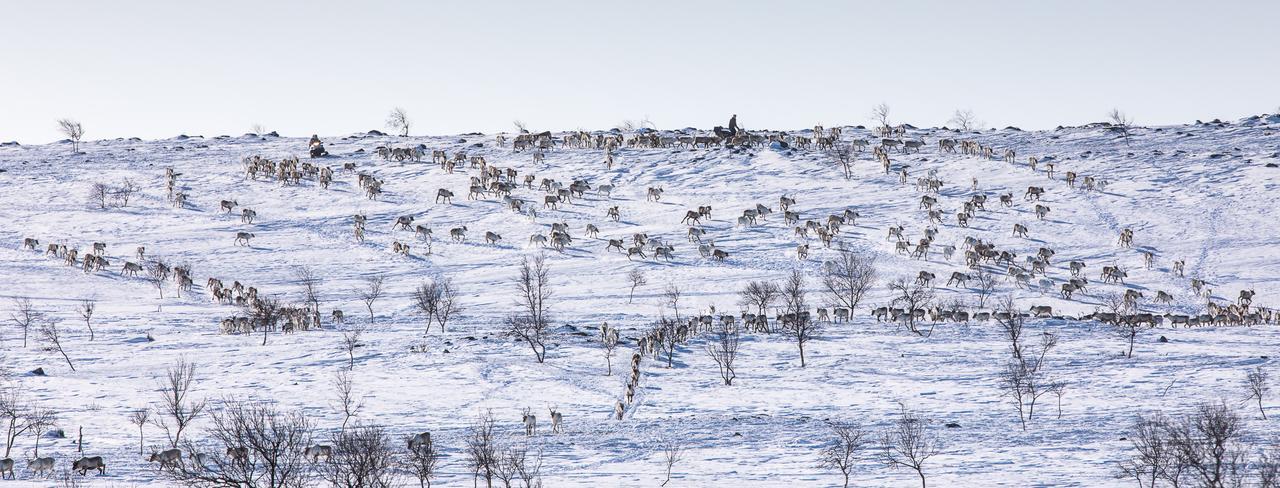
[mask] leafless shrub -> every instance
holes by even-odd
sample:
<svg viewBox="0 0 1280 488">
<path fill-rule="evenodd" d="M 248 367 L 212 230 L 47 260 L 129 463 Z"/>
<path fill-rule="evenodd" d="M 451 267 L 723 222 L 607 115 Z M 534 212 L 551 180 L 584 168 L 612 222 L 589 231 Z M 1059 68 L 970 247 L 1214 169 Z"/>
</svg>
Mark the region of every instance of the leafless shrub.
<svg viewBox="0 0 1280 488">
<path fill-rule="evenodd" d="M 882 102 L 872 108 L 871 115 L 870 114 L 871 119 L 878 122 L 882 127 L 887 128 L 890 126 L 890 106 L 886 103 Z"/>
<path fill-rule="evenodd" d="M 312 267 L 308 266 L 298 266 L 293 271 L 294 280 L 302 290 L 305 301 L 312 310 L 319 311 L 318 302 L 318 287 L 322 280 Z"/>
<path fill-rule="evenodd" d="M 363 345 L 361 338 L 364 331 L 364 327 L 356 325 L 350 328 L 342 333 L 341 345 L 343 350 L 348 356 L 349 360 L 348 369 L 354 369 L 354 354 L 355 350 Z"/>
<path fill-rule="evenodd" d="M 1142 324 L 1132 320 L 1125 320 L 1126 316 L 1133 314 L 1136 310 L 1136 301 L 1126 300 L 1124 296 L 1118 293 L 1108 293 L 1101 296 L 1101 306 L 1104 311 L 1113 315 L 1115 319 L 1111 324 L 1115 333 L 1128 344 L 1126 357 L 1132 358 L 1134 345 L 1137 337 L 1142 330 Z"/>
<path fill-rule="evenodd" d="M 345 431 L 347 427 L 349 420 L 358 415 L 364 404 L 354 395 L 354 382 L 351 374 L 347 371 L 343 370 L 339 370 L 334 376 L 332 382 L 335 392 L 335 398 L 332 404 L 333 407 L 343 418 L 341 429 Z"/>
<path fill-rule="evenodd" d="M 94 341 L 94 332 L 91 325 L 91 320 L 96 309 L 96 301 L 92 299 L 82 299 L 78 305 L 76 310 L 80 317 L 85 321 L 86 327 L 90 335 L 89 341 Z"/>
<path fill-rule="evenodd" d="M 395 107 L 389 114 L 386 123 L 387 127 L 399 131 L 402 137 L 407 137 L 412 123 L 407 114 L 406 110 L 400 107 Z"/>
<path fill-rule="evenodd" d="M 721 377 L 725 386 L 731 386 L 736 374 L 734 365 L 740 342 L 740 333 L 736 326 L 722 323 L 713 332 L 710 339 L 705 345 L 705 350 L 717 365 Z"/>
<path fill-rule="evenodd" d="M 973 279 L 975 286 L 975 292 L 978 296 L 979 301 L 978 308 L 984 308 L 988 299 L 993 295 L 997 285 L 997 277 L 985 268 L 981 268 L 974 274 Z"/>
<path fill-rule="evenodd" d="M 843 475 L 845 488 L 849 487 L 849 478 L 858 461 L 859 453 L 865 448 L 867 433 L 858 425 L 854 423 L 834 423 L 830 426 L 831 434 L 831 442 L 820 451 L 818 467 L 838 471 Z"/>
<path fill-rule="evenodd" d="M 374 425 L 357 425 L 350 429 L 345 429 L 334 434 L 331 439 L 332 456 L 319 467 L 320 476 L 336 488 L 377 488 L 394 486 L 394 459 L 392 455 L 391 441 L 384 428 Z"/>
<path fill-rule="evenodd" d="M 611 358 L 614 356 L 615 350 L 619 342 L 619 334 L 616 328 L 610 328 L 606 322 L 602 327 L 601 334 L 601 343 L 607 363 L 607 376 L 612 376 L 611 363 Z"/>
<path fill-rule="evenodd" d="M 356 289 L 357 296 L 365 304 L 369 314 L 369 320 L 372 325 L 374 318 L 373 305 L 375 301 L 382 297 L 384 293 L 384 287 L 385 277 L 382 275 L 374 275 L 365 278 L 365 287 Z"/>
<path fill-rule="evenodd" d="M 847 308 L 852 313 L 875 282 L 877 275 L 874 256 L 869 254 L 862 254 L 852 251 L 846 251 L 840 253 L 836 259 L 825 263 L 823 267 L 822 282 L 823 287 L 831 303 Z"/>
<path fill-rule="evenodd" d="M 857 160 L 857 155 L 853 148 L 849 145 L 841 144 L 833 147 L 827 151 L 827 155 L 840 167 L 846 179 L 851 179 L 854 164 Z"/>
<path fill-rule="evenodd" d="M 112 197 L 116 206 L 121 207 L 127 207 L 132 198 L 140 189 L 132 180 L 126 177 L 122 179 L 120 186 L 116 187 L 112 193 Z"/>
<path fill-rule="evenodd" d="M 516 314 L 511 315 L 506 322 L 508 333 L 526 342 L 532 349 L 539 364 L 545 360 L 545 344 L 548 338 L 550 299 L 553 295 L 553 288 L 550 282 L 550 269 L 546 262 L 545 255 L 539 255 L 531 261 L 526 257 L 522 259 L 516 283 L 517 294 L 517 302 L 521 310 Z"/>
<path fill-rule="evenodd" d="M 1119 131 L 1125 141 L 1126 145 L 1130 143 L 1131 127 L 1134 122 L 1132 117 L 1119 110 L 1118 108 L 1113 108 L 1107 115 L 1112 125 L 1113 130 Z"/>
<path fill-rule="evenodd" d="M 112 192 L 111 188 L 103 182 L 94 182 L 91 186 L 87 196 L 88 204 L 95 205 L 100 209 L 105 209 L 109 207 Z"/>
<path fill-rule="evenodd" d="M 269 404 L 229 401 L 220 409 L 212 413 L 212 426 L 209 433 L 213 441 L 228 448 L 244 449 L 248 455 L 235 457 L 210 455 L 206 466 L 197 466 L 193 463 L 180 463 L 172 469 L 162 471 L 169 479 L 185 485 L 200 487 L 238 488 L 243 487 L 300 488 L 312 485 L 310 466 L 302 452 L 310 445 L 312 428 L 301 412 L 281 412 Z M 189 441 L 184 444 L 186 452 L 199 452 L 199 447 Z"/>
<path fill-rule="evenodd" d="M 88 485 L 84 478 L 70 469 L 69 463 L 57 476 L 57 480 L 61 488 L 80 488 Z"/>
<path fill-rule="evenodd" d="M 468 465 L 473 473 L 473 478 L 484 478 L 487 487 L 492 487 L 492 482 L 496 474 L 495 470 L 499 462 L 497 441 L 494 428 L 494 420 L 490 412 L 486 412 L 479 417 L 476 422 L 469 427 L 467 436 L 465 440 L 465 454 Z"/>
<path fill-rule="evenodd" d="M 430 280 L 420 285 L 413 294 L 414 305 L 422 315 L 427 317 L 427 329 L 429 330 L 433 320 L 439 323 L 442 334 L 449 319 L 461 311 L 457 291 L 450 279 L 446 278 Z"/>
<path fill-rule="evenodd" d="M 30 412 L 28 423 L 30 427 L 29 429 L 35 440 L 33 457 L 39 458 L 39 443 L 42 436 L 55 426 L 57 419 L 57 414 L 52 410 L 39 408 L 35 408 Z"/>
<path fill-rule="evenodd" d="M 1120 474 L 1142 482 L 1145 476 L 1152 487 L 1158 480 L 1173 486 L 1233 487 L 1242 485 L 1249 472 L 1250 466 L 1247 456 L 1245 421 L 1223 402 L 1199 404 L 1195 412 L 1179 419 L 1169 419 L 1158 414 L 1150 417 L 1140 417 L 1133 430 L 1131 441 L 1138 452 L 1135 456 L 1120 463 Z M 1274 475 L 1266 473 L 1276 469 L 1262 464 L 1258 467 L 1260 477 Z"/>
<path fill-rule="evenodd" d="M 14 297 L 12 300 L 12 310 L 9 318 L 22 333 L 23 348 L 27 347 L 28 339 L 28 334 L 32 327 L 44 315 L 36 309 L 29 298 L 23 297 Z"/>
<path fill-rule="evenodd" d="M 804 345 L 821 333 L 822 328 L 820 322 L 810 319 L 806 297 L 805 280 L 801 271 L 794 269 L 782 287 L 782 295 L 787 319 L 782 320 L 781 331 L 795 341 L 798 347 L 802 368 L 806 365 L 804 350 Z"/>
<path fill-rule="evenodd" d="M 279 300 L 275 298 L 264 298 L 259 299 L 252 311 L 250 318 L 254 325 L 263 331 L 263 346 L 267 345 L 269 333 L 275 329 L 282 318 L 283 312 Z"/>
<path fill-rule="evenodd" d="M 671 307 L 674 313 L 675 319 L 677 322 L 681 322 L 680 311 L 680 302 L 684 294 L 683 290 L 674 282 L 669 282 L 664 289 L 663 297 L 666 305 Z"/>
<path fill-rule="evenodd" d="M 524 134 L 529 132 L 527 128 L 527 124 L 518 119 L 512 121 L 514 127 L 516 128 L 518 133 Z"/>
<path fill-rule="evenodd" d="M 778 299 L 781 294 L 781 290 L 775 282 L 763 280 L 749 282 L 743 290 L 739 293 L 740 297 L 740 302 L 743 306 L 750 307 L 754 307 L 757 315 L 765 315 L 771 303 Z"/>
<path fill-rule="evenodd" d="M 146 272 L 145 279 L 156 288 L 161 299 L 163 299 L 163 288 L 166 280 L 170 273 L 169 268 L 159 261 L 152 261 L 146 264 Z"/>
<path fill-rule="evenodd" d="M 61 355 L 68 365 L 72 372 L 76 371 L 74 366 L 64 348 L 61 332 L 58 328 L 56 323 L 51 320 L 47 320 L 40 326 L 39 330 L 41 337 L 50 347 Z"/>
<path fill-rule="evenodd" d="M 976 117 L 973 111 L 969 109 L 957 109 L 953 114 L 952 118 L 947 122 L 950 124 L 955 125 L 957 129 L 967 132 L 975 130 L 978 124 Z"/>
<path fill-rule="evenodd" d="M 73 145 L 73 154 L 79 153 L 79 146 L 84 134 L 84 130 L 81 123 L 72 119 L 66 118 L 57 120 L 59 131 L 69 139 Z"/>
<path fill-rule="evenodd" d="M 538 488 L 542 486 L 540 476 L 544 455 L 541 445 L 530 455 L 528 446 L 521 446 L 514 452 L 512 458 L 515 462 L 513 464 L 519 477 L 524 484 L 524 488 Z"/>
<path fill-rule="evenodd" d="M 1003 336 L 1010 343 L 1010 352 L 1015 360 L 1021 360 L 1023 356 L 1023 334 L 1025 327 L 1025 319 L 1019 312 L 1012 296 L 1008 295 L 1002 300 L 993 316 L 999 325 Z"/>
<path fill-rule="evenodd" d="M 150 417 L 150 410 L 143 408 L 139 408 L 130 413 L 129 417 L 129 421 L 138 427 L 139 431 L 139 455 L 143 455 L 145 441 L 143 427 L 147 424 Z"/>
<path fill-rule="evenodd" d="M 1186 465 L 1180 461 L 1169 442 L 1167 433 L 1172 422 L 1160 413 L 1149 416 L 1140 415 L 1127 435 L 1136 452 L 1135 456 L 1119 462 L 1119 476 L 1134 478 L 1141 486 L 1145 479 L 1149 480 L 1149 486 L 1154 487 L 1161 480 L 1177 485 L 1181 482 Z"/>
<path fill-rule="evenodd" d="M 178 447 L 183 432 L 203 411 L 207 404 L 205 400 L 194 400 L 190 398 L 190 391 L 196 380 L 197 365 L 181 357 L 172 367 L 168 368 L 160 384 L 161 402 L 157 409 L 153 423 L 164 431 L 172 447 Z"/>
<path fill-rule="evenodd" d="M 22 385 L 15 383 L 0 385 L 0 421 L 5 424 L 4 434 L 5 442 L 4 454 L 1 458 L 9 458 L 16 439 L 31 429 L 35 407 L 26 401 L 23 395 Z"/>
<path fill-rule="evenodd" d="M 1048 332 L 1043 332 L 1035 349 L 1027 350 L 1024 340 L 1025 319 L 1019 314 L 1011 296 L 1005 298 L 996 315 L 1003 334 L 1010 345 L 1011 357 L 999 374 L 1000 389 L 1012 399 L 1018 412 L 1021 428 L 1025 430 L 1028 422 L 1033 419 L 1035 406 L 1040 397 L 1048 393 L 1061 392 L 1062 386 L 1051 379 L 1046 368 L 1046 358 L 1048 353 L 1057 346 L 1057 336 Z"/>
<path fill-rule="evenodd" d="M 909 331 L 920 336 L 926 336 L 931 335 L 932 327 L 928 332 L 922 331 L 916 311 L 927 309 L 932 303 L 934 299 L 934 290 L 928 286 L 917 284 L 905 278 L 900 278 L 887 285 L 893 297 L 890 305 L 900 308 L 906 311 L 900 319 L 901 324 Z"/>
<path fill-rule="evenodd" d="M 634 298 L 634 293 L 637 287 L 647 284 L 647 279 L 643 270 L 634 267 L 628 274 L 628 279 L 630 283 L 630 290 L 628 303 L 632 303 Z"/>
<path fill-rule="evenodd" d="M 685 447 L 681 441 L 673 438 L 661 441 L 660 446 L 663 461 L 664 461 L 666 477 L 660 486 L 665 486 L 670 480 L 674 465 L 682 459 L 685 452 Z"/>
<path fill-rule="evenodd" d="M 1263 450 L 1260 454 L 1257 462 L 1258 488 L 1275 488 L 1280 487 L 1280 450 L 1273 448 Z"/>
<path fill-rule="evenodd" d="M 1267 383 L 1269 374 L 1259 366 L 1255 369 L 1248 372 L 1246 378 L 1249 395 L 1246 400 L 1256 400 L 1262 419 L 1266 420 L 1265 410 L 1263 408 L 1263 398 L 1270 389 Z"/>
<path fill-rule="evenodd" d="M 674 320 L 662 316 L 653 324 L 653 331 L 650 335 L 657 338 L 656 343 L 656 348 L 659 353 L 666 356 L 668 369 L 673 367 L 674 357 L 677 348 L 682 342 L 682 338 L 680 334 L 680 323 Z"/>
<path fill-rule="evenodd" d="M 882 439 L 883 449 L 883 461 L 891 468 L 901 467 L 910 469 L 916 472 L 920 479 L 922 488 L 926 487 L 926 480 L 923 468 L 925 461 L 939 453 L 938 443 L 934 434 L 928 427 L 926 419 L 908 410 L 903 406 L 901 410 L 901 417 L 895 421 L 893 426 L 883 433 Z"/>
</svg>

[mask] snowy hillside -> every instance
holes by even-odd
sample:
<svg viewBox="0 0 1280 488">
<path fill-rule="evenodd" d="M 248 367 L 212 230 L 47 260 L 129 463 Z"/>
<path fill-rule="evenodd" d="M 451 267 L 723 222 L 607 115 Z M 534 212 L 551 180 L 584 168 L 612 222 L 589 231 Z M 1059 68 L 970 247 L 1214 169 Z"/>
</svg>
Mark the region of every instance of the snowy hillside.
<svg viewBox="0 0 1280 488">
<path fill-rule="evenodd" d="M 128 414 L 158 404 L 161 376 L 181 357 L 198 365 L 191 396 L 212 402 L 184 435 L 218 453 L 225 448 L 209 438 L 210 416 L 224 400 L 263 399 L 310 418 L 320 444 L 343 424 L 334 404 L 333 376 L 349 365 L 343 334 L 363 327 L 351 374 L 363 407 L 351 421 L 386 426 L 399 456 L 410 434 L 429 430 L 443 452 L 439 486 L 471 485 L 464 438 L 479 415 L 491 410 L 504 440 L 543 448 L 545 486 L 659 486 L 666 476 L 661 445 L 678 439 L 687 449 L 666 486 L 840 486 L 840 473 L 818 467 L 818 451 L 830 442 L 828 421 L 857 421 L 875 437 L 852 473 L 854 486 L 919 486 L 915 471 L 884 467 L 877 437 L 899 417 L 900 405 L 923 416 L 940 449 L 923 467 L 930 486 L 1128 486 L 1115 464 L 1133 454 L 1126 432 L 1141 412 L 1186 413 L 1200 402 L 1224 400 L 1246 419 L 1251 443 L 1273 443 L 1276 424 L 1242 401 L 1247 370 L 1270 366 L 1280 334 L 1273 324 L 1141 328 L 1130 359 L 1115 326 L 1079 318 L 1106 309 L 1106 297 L 1133 289 L 1144 294 L 1137 307 L 1158 316 L 1208 313 L 1190 279 L 1203 279 L 1218 305 L 1236 304 L 1240 290 L 1256 290 L 1252 310 L 1276 305 L 1280 287 L 1274 202 L 1280 180 L 1280 119 L 1263 117 L 1231 123 L 1133 129 L 1129 140 L 1103 127 L 967 132 L 909 129 L 903 139 L 926 142 L 918 153 L 891 149 L 888 174 L 868 148 L 858 154 L 849 180 L 826 151 L 767 143 L 744 148 L 619 147 L 608 170 L 604 150 L 557 146 L 535 164 L 533 151 L 499 147 L 493 134 L 428 137 L 355 136 L 322 138 L 331 157 L 308 159 L 306 138 L 239 136 L 84 142 L 73 156 L 70 144 L 0 146 L 0 273 L 4 318 L 22 296 L 58 328 L 67 361 L 32 326 L 26 343 L 12 320 L 0 327 L 0 357 L 23 401 L 55 411 L 66 438 L 41 438 L 40 456 L 55 456 L 59 472 L 78 456 L 74 439 L 83 427 L 85 455 L 104 456 L 107 474 L 88 476 L 96 486 L 165 484 L 165 477 L 138 452 L 138 431 Z M 624 397 L 633 351 L 659 318 L 743 314 L 739 293 L 753 279 L 782 283 L 793 269 L 805 272 L 808 309 L 831 308 L 820 282 L 823 264 L 844 252 L 875 256 L 879 279 L 847 322 L 827 323 L 806 348 L 803 368 L 794 339 L 782 333 L 743 332 L 733 386 L 724 386 L 701 332 L 676 348 L 673 364 L 646 354 L 634 399 L 616 421 L 613 408 Z M 1050 331 L 1059 339 L 1044 368 L 1066 385 L 1060 398 L 1047 394 L 1023 431 L 1013 402 L 999 386 L 1010 348 L 996 321 L 924 321 L 925 337 L 871 314 L 894 299 L 885 283 L 932 272 L 936 305 L 977 315 L 1011 294 L 1020 310 L 1050 305 L 1053 317 L 1027 319 L 1029 344 Z M 249 311 L 211 298 L 208 278 L 241 283 L 288 306 L 305 306 L 295 271 L 304 266 L 315 271 L 322 327 L 293 333 L 222 333 L 220 321 Z M 538 363 L 528 345 L 506 334 L 505 319 L 519 311 L 515 283 L 521 259 L 543 254 L 550 266 L 552 330 L 545 363 Z M 1043 247 L 1054 249 L 1046 270 L 1023 283 L 1007 277 L 1009 263 L 983 262 L 996 278 L 995 295 L 981 308 L 974 284 L 946 284 L 953 272 L 976 274 L 965 262 L 966 236 L 1015 254 L 1020 268 Z M 468 189 L 481 170 L 464 163 L 449 174 L 431 159 L 432 149 L 483 157 L 488 166 L 516 169 L 514 196 L 537 214 L 513 212 L 494 193 L 468 199 Z M 418 313 L 411 296 L 420 283 L 451 278 L 462 309 L 443 332 Z M 255 156 L 277 161 L 291 156 L 335 171 L 328 190 L 311 177 L 284 186 L 271 174 L 247 180 L 244 159 Z M 165 281 L 161 292 L 144 277 L 122 275 L 124 262 L 188 265 L 195 286 L 186 292 Z M 671 260 L 605 250 L 609 239 L 631 240 L 639 232 L 674 246 Z M 114 187 L 127 177 L 142 190 L 126 206 L 101 209 L 87 197 L 95 181 Z M 44 252 L 51 242 L 89 254 L 102 241 L 109 266 L 88 273 Z M 592 189 L 554 209 L 544 207 L 543 179 L 588 181 Z M 727 259 L 703 258 L 681 218 L 708 204 L 712 215 L 698 225 Z M 823 226 L 849 208 L 860 216 L 824 246 L 814 230 L 806 240 L 793 230 L 811 219 Z M 888 229 L 901 224 L 913 250 L 930 225 L 939 231 L 925 259 L 898 252 Z M 18 484 L 46 485 L 24 469 L 36 439 L 22 434 L 10 454 L 18 463 Z M 1073 260 L 1086 263 L 1087 289 L 1068 299 L 1059 294 Z M 940 138 L 972 141 L 994 149 L 994 158 L 940 150 Z M 562 252 L 530 242 L 564 222 L 573 240 Z M 374 153 L 377 146 L 422 147 L 422 162 L 387 160 Z M 373 320 L 357 294 L 371 276 L 385 276 L 385 293 L 372 304 Z M 609 376 L 599 328 L 603 322 L 622 330 Z M 955 216 L 978 193 L 991 198 L 963 228 Z M 180 209 L 167 197 L 165 168 L 172 168 L 187 204 Z M 431 247 L 411 230 L 392 229 L 400 215 L 432 230 Z M 169 447 L 161 430 L 144 426 L 146 454 Z M 75 308 L 86 298 L 96 299 L 92 338 Z M 528 407 L 540 418 L 538 435 L 526 441 L 520 414 Z M 382 180 L 382 196 L 368 200 L 356 172 Z M 760 203 L 774 212 L 752 225 L 739 225 L 738 217 Z M 882 140 L 868 130 L 844 127 L 840 142 Z M 931 224 L 921 196 L 936 197 L 944 222 Z M 782 196 L 794 198 L 800 222 L 784 224 Z M 1104 265 L 1126 269 L 1125 283 L 1103 283 Z M 548 406 L 564 413 L 563 433 L 551 434 Z M 916 187 L 933 170 L 944 185 L 935 193 Z M 647 278 L 629 302 L 630 273 L 638 268 Z M 368 217 L 363 243 L 352 235 L 355 214 Z M 674 285 L 683 295 L 674 309 L 663 293 Z M 1031 185 L 1046 190 L 1038 202 L 1023 196 Z M 1117 243 L 1124 228 L 1133 230 L 1133 247 Z M 454 192 L 452 203 L 436 202 L 439 188 Z M 465 241 L 455 242 L 448 231 L 466 226 Z M 645 198 L 650 187 L 664 190 L 656 203 Z M 253 233 L 246 246 L 234 242 L 238 232 Z M 1051 208 L 1042 220 L 1033 213 L 1037 203 Z M 808 259 L 796 259 L 801 243 L 810 244 Z M 396 242 L 411 246 L 406 256 L 392 252 Z M 252 224 L 242 221 L 242 208 L 257 213 Z M 1015 223 L 1027 227 L 1026 238 L 1012 235 Z M 1101 183 L 1084 189 L 1086 175 Z M 1011 207 L 997 200 L 1012 192 Z"/>
</svg>

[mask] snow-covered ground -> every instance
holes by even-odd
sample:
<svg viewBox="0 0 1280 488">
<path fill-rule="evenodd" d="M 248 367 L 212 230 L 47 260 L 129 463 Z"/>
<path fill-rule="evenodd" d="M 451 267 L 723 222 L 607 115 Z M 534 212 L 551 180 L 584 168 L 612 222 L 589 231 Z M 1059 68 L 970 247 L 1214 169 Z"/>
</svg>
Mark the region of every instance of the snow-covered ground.
<svg viewBox="0 0 1280 488">
<path fill-rule="evenodd" d="M 1033 320 L 1029 328 L 1057 333 L 1061 344 L 1048 358 L 1053 376 L 1068 382 L 1059 417 L 1055 399 L 1047 400 L 1025 432 L 996 384 L 1009 349 L 993 322 L 941 323 L 927 339 L 869 316 L 891 298 L 879 283 L 849 323 L 830 324 L 806 349 L 807 366 L 801 369 L 795 344 L 779 334 L 747 334 L 742 344 L 734 386 L 723 386 L 699 336 L 676 352 L 674 368 L 646 357 L 635 402 L 620 422 L 611 415 L 623 392 L 634 342 L 661 313 L 672 314 L 661 293 L 671 283 L 685 291 L 680 314 L 742 311 L 736 294 L 748 280 L 782 280 L 793 268 L 808 272 L 811 307 L 823 306 L 816 273 L 842 247 L 876 254 L 882 281 L 931 270 L 940 301 L 977 303 L 973 290 L 942 286 L 952 271 L 967 271 L 960 252 L 949 262 L 935 251 L 924 261 L 896 253 L 886 228 L 901 224 L 915 241 L 929 224 L 917 191 L 863 153 L 849 181 L 822 151 L 773 149 L 620 149 L 610 170 L 601 150 L 555 149 L 536 165 L 531 153 L 496 147 L 492 134 L 405 138 L 361 135 L 325 138 L 330 158 L 307 160 L 305 139 L 255 136 L 91 141 L 73 156 L 69 144 L 0 147 L 0 298 L 7 313 L 11 297 L 26 297 L 60 325 L 75 371 L 33 335 L 28 348 L 11 322 L 0 328 L 0 355 L 28 400 L 57 411 L 67 438 L 43 438 L 40 454 L 56 456 L 60 468 L 76 455 L 73 437 L 83 427 L 86 453 L 105 457 L 110 468 L 94 485 L 150 485 L 164 482 L 137 452 L 137 431 L 126 415 L 158 401 L 159 376 L 181 356 L 200 365 L 194 396 L 212 399 L 264 399 L 304 412 L 326 433 L 339 427 L 330 380 L 347 362 L 341 331 L 370 320 L 354 291 L 368 275 L 386 275 L 388 288 L 356 354 L 355 387 L 365 404 L 356 420 L 385 425 L 398 437 L 429 430 L 444 449 L 443 486 L 471 484 L 461 451 L 466 427 L 490 408 L 504 434 L 524 443 L 519 416 L 526 406 L 540 415 L 546 486 L 656 486 L 664 479 L 659 442 L 678 438 L 689 448 L 668 486 L 832 486 L 841 478 L 817 467 L 817 450 L 829 440 L 824 421 L 850 419 L 878 432 L 896 418 L 900 403 L 930 419 L 942 450 L 924 466 L 932 486 L 1121 486 L 1114 463 L 1130 453 L 1124 432 L 1139 412 L 1186 412 L 1197 402 L 1222 399 L 1239 406 L 1246 369 L 1268 364 L 1279 335 L 1275 326 L 1168 328 L 1142 332 L 1132 359 L 1121 357 L 1123 342 L 1107 326 L 1091 321 Z M 1257 305 L 1273 305 L 1280 287 L 1274 202 L 1279 180 L 1280 120 L 1274 116 L 1231 123 L 1135 129 L 1130 143 L 1102 128 L 966 133 L 921 129 L 908 133 L 929 143 L 920 153 L 891 155 L 895 166 L 908 164 L 912 183 L 933 168 L 946 183 L 938 198 L 947 215 L 936 242 L 961 246 L 966 235 L 1026 256 L 1045 246 L 1057 250 L 1048 274 L 1056 289 L 1019 288 L 1001 276 L 998 294 L 1012 293 L 1021 308 L 1045 304 L 1070 317 L 1092 313 L 1103 294 L 1138 289 L 1149 298 L 1142 307 L 1160 313 L 1199 313 L 1205 302 L 1190 290 L 1190 277 L 1207 279 L 1219 302 L 1234 302 L 1239 289 L 1255 289 Z M 566 183 L 578 178 L 617 187 L 610 198 L 593 192 L 555 210 L 541 208 L 543 191 L 521 187 L 514 192 L 538 208 L 536 221 L 505 209 L 500 198 L 467 199 L 471 168 L 447 174 L 437 164 L 384 161 L 373 148 L 417 146 L 483 156 L 493 165 Z M 270 337 L 220 334 L 218 320 L 243 311 L 211 300 L 203 285 L 208 277 L 243 283 L 290 304 L 303 301 L 292 271 L 302 264 L 317 270 L 324 329 Z M 513 281 L 520 258 L 544 251 L 551 266 L 555 334 L 544 365 L 502 330 L 502 319 L 516 310 Z M 815 240 L 810 258 L 797 261 L 792 226 L 783 224 L 778 197 L 793 196 L 802 218 L 819 220 L 851 208 L 863 216 L 828 249 Z M 253 154 L 276 160 L 291 155 L 338 170 L 331 188 L 245 179 L 242 159 Z M 463 312 L 445 331 L 425 332 L 409 296 L 424 279 L 446 275 L 461 289 Z M 148 282 L 119 273 L 138 245 L 165 262 L 191 265 L 197 287 L 179 298 L 170 283 L 161 297 Z M 627 238 L 641 231 L 675 245 L 674 260 L 636 259 L 605 250 L 606 238 Z M 92 242 L 106 242 L 110 269 L 87 274 L 43 253 L 48 242 L 90 250 Z M 100 211 L 85 201 L 92 182 L 116 183 L 127 176 L 144 189 L 127 207 Z M 713 263 L 686 240 L 685 210 L 711 204 L 714 218 L 701 227 L 730 258 Z M 913 486 L 916 474 L 884 467 L 869 450 L 853 477 L 856 486 Z M 1072 259 L 1088 262 L 1089 292 L 1068 302 L 1056 294 Z M 567 221 L 575 241 L 562 253 L 530 247 L 528 237 Z M 944 137 L 971 139 L 996 148 L 997 160 L 938 152 L 937 140 Z M 624 329 L 613 376 L 607 376 L 596 330 L 603 321 Z M 410 231 L 391 229 L 399 215 L 412 215 L 436 234 L 431 255 Z M 953 214 L 976 192 L 993 198 L 968 229 L 957 226 Z M 383 198 L 367 200 L 344 162 L 385 181 Z M 190 204 L 180 210 L 165 199 L 164 168 L 173 168 Z M 1030 186 L 1044 186 L 1051 213 L 1041 222 L 1021 194 Z M 1069 188 L 1062 177 L 1067 170 L 1107 180 L 1103 192 Z M 759 202 L 778 212 L 754 227 L 738 227 L 735 218 Z M 93 342 L 73 309 L 82 298 L 97 299 Z M 1272 441 L 1273 423 L 1242 406 L 1254 439 Z M 1096 275 L 1105 264 L 1129 269 L 1128 285 L 1102 284 Z M 42 484 L 21 470 L 34 442 L 24 435 L 13 449 L 22 483 Z M 218 209 L 225 198 L 258 212 L 252 225 Z M 368 216 L 367 242 L 354 241 L 350 217 L 358 212 Z M 565 433 L 548 435 L 547 406 L 564 412 Z M 638 267 L 649 277 L 629 304 L 627 274 Z M 1027 168 L 1027 155 L 1056 164 L 1054 180 Z M 1123 228 L 1134 229 L 1134 250 L 1116 245 Z M 843 139 L 876 139 L 866 130 L 845 128 Z M 434 203 L 439 187 L 455 192 L 453 204 Z M 464 243 L 449 242 L 448 229 L 467 226 Z M 393 240 L 413 246 L 407 258 L 390 252 Z M 664 187 L 661 202 L 646 202 L 647 187 Z M 241 230 L 256 235 L 248 247 L 232 245 Z M 347 324 L 330 323 L 329 309 L 344 309 Z M 1171 304 L 1151 303 L 1157 289 L 1173 294 Z M 1139 249 L 1154 250 L 1155 265 L 1145 269 Z M 160 431 L 147 427 L 147 444 L 161 447 Z M 994 202 L 1005 191 L 1015 193 L 1012 209 Z M 1028 239 L 1010 235 L 1015 222 L 1030 228 Z M 998 159 L 1006 147 L 1018 152 L 1016 165 Z M 1170 272 L 1178 259 L 1186 261 L 1186 279 Z M 37 251 L 20 249 L 26 237 L 40 239 Z M 497 245 L 482 242 L 486 230 L 502 234 Z M 598 240 L 582 232 L 588 222 L 601 228 Z M 207 416 L 188 434 L 205 437 Z M 620 222 L 605 217 L 612 205 L 620 206 Z"/>
</svg>

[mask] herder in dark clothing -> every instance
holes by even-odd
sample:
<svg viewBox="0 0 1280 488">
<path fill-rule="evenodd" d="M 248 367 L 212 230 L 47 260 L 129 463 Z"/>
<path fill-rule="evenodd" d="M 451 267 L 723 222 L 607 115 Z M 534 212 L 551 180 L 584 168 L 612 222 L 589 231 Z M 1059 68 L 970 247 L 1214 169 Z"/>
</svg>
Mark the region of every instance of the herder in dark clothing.
<svg viewBox="0 0 1280 488">
<path fill-rule="evenodd" d="M 736 118 L 736 114 L 733 114 L 729 122 L 728 130 L 730 131 L 732 137 L 738 135 L 739 129 Z"/>
</svg>

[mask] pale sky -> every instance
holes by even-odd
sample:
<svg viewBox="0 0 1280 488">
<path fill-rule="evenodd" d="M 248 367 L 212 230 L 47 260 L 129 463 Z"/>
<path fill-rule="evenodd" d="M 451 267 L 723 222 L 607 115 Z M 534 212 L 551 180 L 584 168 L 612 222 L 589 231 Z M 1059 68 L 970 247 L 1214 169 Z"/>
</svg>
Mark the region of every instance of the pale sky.
<svg viewBox="0 0 1280 488">
<path fill-rule="evenodd" d="M 1101 120 L 1115 106 L 1142 124 L 1156 125 L 1275 112 L 1280 104 L 1280 51 L 1276 28 L 1280 1 L 810 1 L 788 2 L 732 1 L 565 2 L 552 0 L 439 2 L 231 1 L 0 1 L 0 140 L 33 144 L 61 139 L 54 121 L 66 116 L 83 122 L 87 138 L 241 135 L 257 123 L 288 136 L 339 135 L 383 127 L 390 108 L 403 106 L 414 120 L 413 135 L 511 131 L 516 118 L 539 130 L 603 129 L 646 116 L 660 128 L 723 126 L 734 112 L 744 127 L 782 129 L 866 123 L 872 106 L 883 101 L 892 107 L 892 120 L 922 126 L 944 125 L 958 107 L 970 109 L 991 127 L 1043 128 Z"/>
</svg>

